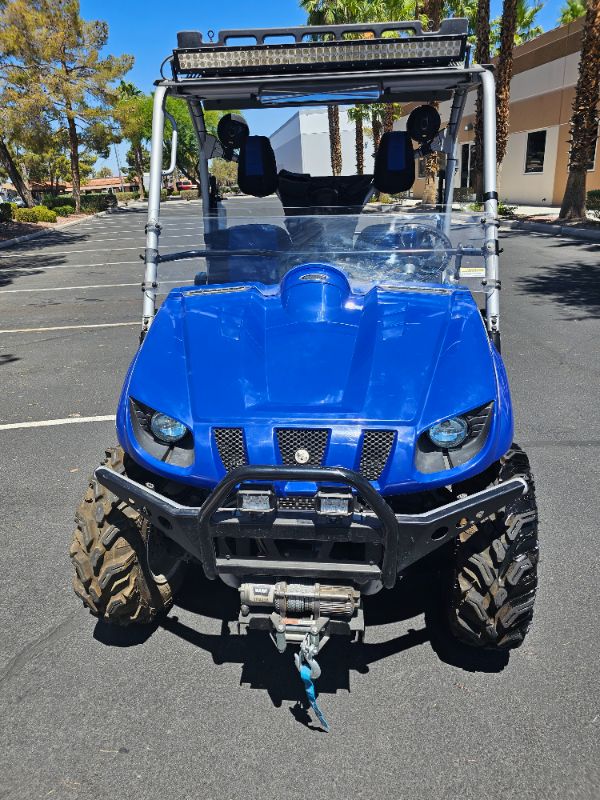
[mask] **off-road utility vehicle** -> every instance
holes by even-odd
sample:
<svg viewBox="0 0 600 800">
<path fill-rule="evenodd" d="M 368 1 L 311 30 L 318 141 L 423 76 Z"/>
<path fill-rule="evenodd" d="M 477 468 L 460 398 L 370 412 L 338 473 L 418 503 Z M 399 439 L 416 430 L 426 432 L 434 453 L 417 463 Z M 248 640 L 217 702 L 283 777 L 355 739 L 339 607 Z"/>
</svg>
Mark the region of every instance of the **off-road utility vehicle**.
<svg viewBox="0 0 600 800">
<path fill-rule="evenodd" d="M 443 555 L 442 594 L 448 626 L 455 638 L 474 647 L 500 649 L 520 646 L 531 623 L 538 556 L 536 503 L 527 456 L 514 444 L 511 400 L 500 348 L 494 79 L 489 67 L 470 65 L 466 20 L 451 19 L 436 32 L 424 32 L 419 22 L 221 32 L 207 43 L 198 32 L 181 32 L 170 62 L 171 76 L 157 81 L 154 102 L 141 344 L 126 377 L 116 419 L 119 446 L 108 450 L 77 512 L 77 528 L 71 549 L 76 593 L 95 616 L 118 624 L 149 623 L 171 606 L 188 561 L 198 562 L 209 580 L 219 578 L 240 593 L 239 630 L 263 629 L 282 652 L 288 643 L 299 646 L 296 661 L 315 707 L 313 680 L 320 672 L 314 656 L 332 634 L 343 633 L 360 640 L 364 630 L 362 597 L 393 587 L 410 566 L 436 550 Z M 241 114 L 246 109 L 401 102 L 409 121 L 382 135 L 371 175 L 317 176 L 279 169 L 269 138 L 253 135 Z M 198 141 L 202 207 L 197 249 L 159 255 L 161 182 L 177 163 L 175 122 L 168 168 L 163 163 L 166 95 L 187 100 Z M 484 209 L 477 214 L 452 207 L 461 117 L 479 88 L 482 96 Z M 408 199 L 394 205 L 369 202 L 376 193 L 408 194 L 415 179 L 415 160 L 436 152 L 441 162 L 438 207 L 426 207 Z M 209 177 L 209 160 L 217 155 L 237 162 L 240 191 L 263 200 L 218 201 Z M 206 133 L 206 109 L 223 111 L 217 137 Z M 442 129 L 436 105 L 448 121 Z"/>
</svg>

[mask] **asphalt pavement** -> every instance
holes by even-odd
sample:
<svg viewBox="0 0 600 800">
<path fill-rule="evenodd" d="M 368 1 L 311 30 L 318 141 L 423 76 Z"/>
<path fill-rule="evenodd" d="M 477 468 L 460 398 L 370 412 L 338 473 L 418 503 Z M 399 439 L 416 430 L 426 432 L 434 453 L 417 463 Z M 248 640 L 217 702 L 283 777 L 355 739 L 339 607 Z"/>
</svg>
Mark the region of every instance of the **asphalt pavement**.
<svg viewBox="0 0 600 800">
<path fill-rule="evenodd" d="M 94 621 L 72 592 L 68 555 L 74 510 L 105 447 L 115 442 L 113 414 L 124 374 L 138 344 L 145 209 L 124 209 L 0 252 L 0 800 L 146 798 L 339 798 L 597 800 L 600 796 L 600 651 L 597 614 L 600 453 L 600 246 L 516 230 L 503 233 L 502 297 L 503 354 L 508 368 L 516 414 L 516 439 L 527 449 L 535 472 L 541 519 L 540 587 L 533 628 L 523 647 L 505 660 L 487 661 L 445 647 L 425 609 L 429 583 L 419 574 L 366 602 L 367 640 L 365 646 L 333 642 L 323 650 L 319 697 L 333 732 L 323 735 L 297 704 L 304 694 L 290 655 L 280 656 L 268 640 L 223 635 L 224 621 L 237 615 L 237 593 L 194 572 L 166 622 L 151 631 L 116 631 Z M 192 202 L 165 204 L 162 243 L 165 252 L 199 245 L 200 206 Z M 230 213 L 253 214 L 265 206 L 253 200 L 226 201 Z M 174 281 L 194 264 L 183 262 L 164 274 Z"/>
</svg>

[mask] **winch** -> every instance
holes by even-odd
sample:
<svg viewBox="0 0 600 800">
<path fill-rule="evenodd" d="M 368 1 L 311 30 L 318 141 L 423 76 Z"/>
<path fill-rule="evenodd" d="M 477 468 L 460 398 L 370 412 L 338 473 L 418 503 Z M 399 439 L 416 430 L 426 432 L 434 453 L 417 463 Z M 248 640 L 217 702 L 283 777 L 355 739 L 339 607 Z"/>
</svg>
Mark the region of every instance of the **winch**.
<svg viewBox="0 0 600 800">
<path fill-rule="evenodd" d="M 354 587 L 303 583 L 289 583 L 281 581 L 274 584 L 244 583 L 239 588 L 242 607 L 242 615 L 246 614 L 254 607 L 272 607 L 281 617 L 296 616 L 310 616 L 316 620 L 322 617 L 351 618 L 360 604 L 360 594 Z"/>
</svg>

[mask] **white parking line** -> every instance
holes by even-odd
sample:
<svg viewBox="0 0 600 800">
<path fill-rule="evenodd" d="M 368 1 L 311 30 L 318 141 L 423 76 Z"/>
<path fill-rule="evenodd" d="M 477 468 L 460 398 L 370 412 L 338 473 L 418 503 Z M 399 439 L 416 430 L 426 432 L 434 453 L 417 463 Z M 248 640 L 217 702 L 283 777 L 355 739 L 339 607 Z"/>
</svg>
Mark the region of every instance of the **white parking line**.
<svg viewBox="0 0 600 800">
<path fill-rule="evenodd" d="M 0 424 L 0 430 L 8 430 L 54 426 L 68 424 L 115 421 L 115 415 L 99 415 L 101 416 L 83 417 L 73 417 L 58 419 L 14 423 Z"/>
<path fill-rule="evenodd" d="M 93 252 L 97 249 L 95 246 L 97 242 L 104 241 L 125 241 L 120 237 L 112 239 L 98 240 L 90 240 L 90 248 L 82 249 L 71 249 L 64 251 L 52 251 L 49 249 L 53 245 L 47 245 L 43 250 L 25 251 L 20 251 L 6 254 L 0 254 L 0 259 L 9 259 L 31 257 L 35 257 L 40 255 L 59 256 L 66 256 L 74 254 L 88 253 Z M 137 250 L 139 251 L 143 249 L 143 238 L 138 245 L 125 247 L 119 246 L 111 249 L 122 251 L 129 250 Z M 164 247 L 164 240 L 168 238 L 198 238 L 198 234 L 194 233 L 192 234 L 185 234 L 173 236 L 166 235 L 161 238 L 161 242 Z"/>
<path fill-rule="evenodd" d="M 143 271 L 143 263 L 141 259 L 128 261 L 91 263 L 81 264 L 67 264 L 45 265 L 37 268 L 33 262 L 30 266 L 15 267 L 9 266 L 0 266 L 0 279 L 5 271 L 11 274 L 17 272 L 32 273 L 43 273 L 49 270 L 74 268 L 99 269 L 106 267 L 122 265 L 137 265 Z M 199 256 L 185 260 L 193 263 L 205 257 L 203 256 Z M 167 252 L 162 255 L 172 255 Z M 140 250 L 140 248 L 131 248 L 136 249 Z"/>
<path fill-rule="evenodd" d="M 112 262 L 79 264 L 69 264 L 47 265 L 38 268 L 34 265 L 26 267 L 7 267 L 10 273 L 23 271 L 24 272 L 38 271 L 39 272 L 45 272 L 49 270 L 72 268 L 86 268 L 90 269 L 121 265 L 136 265 L 141 266 L 141 260 Z M 0 267 L 0 278 L 2 275 L 5 267 Z"/>
<path fill-rule="evenodd" d="M 43 293 L 51 291 L 63 291 L 82 290 L 104 288 L 130 287 L 134 286 L 141 287 L 141 281 L 134 283 L 103 284 L 60 287 L 50 287 L 0 290 L 0 294 L 11 293 Z M 164 281 L 160 280 L 160 285 L 176 285 L 181 283 L 181 281 Z"/>
<path fill-rule="evenodd" d="M 104 328 L 124 327 L 127 326 L 141 325 L 140 321 L 134 322 L 126 322 L 112 323 L 92 324 L 70 325 L 63 326 L 41 327 L 32 328 L 8 329 L 0 330 L 0 334 L 7 334 L 26 333 L 70 330 L 81 329 Z"/>
</svg>

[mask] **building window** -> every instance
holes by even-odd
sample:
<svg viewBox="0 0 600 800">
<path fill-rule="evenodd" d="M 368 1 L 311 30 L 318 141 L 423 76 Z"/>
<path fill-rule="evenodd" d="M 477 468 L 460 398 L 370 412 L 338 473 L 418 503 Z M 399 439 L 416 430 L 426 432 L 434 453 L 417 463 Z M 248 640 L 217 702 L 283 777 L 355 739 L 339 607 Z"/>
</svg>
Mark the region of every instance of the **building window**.
<svg viewBox="0 0 600 800">
<path fill-rule="evenodd" d="M 464 143 L 461 148 L 460 188 L 473 188 L 474 184 L 474 143 Z"/>
<path fill-rule="evenodd" d="M 527 143 L 525 165 L 525 173 L 538 173 L 543 172 L 546 141 L 546 130 L 527 133 Z"/>
</svg>

